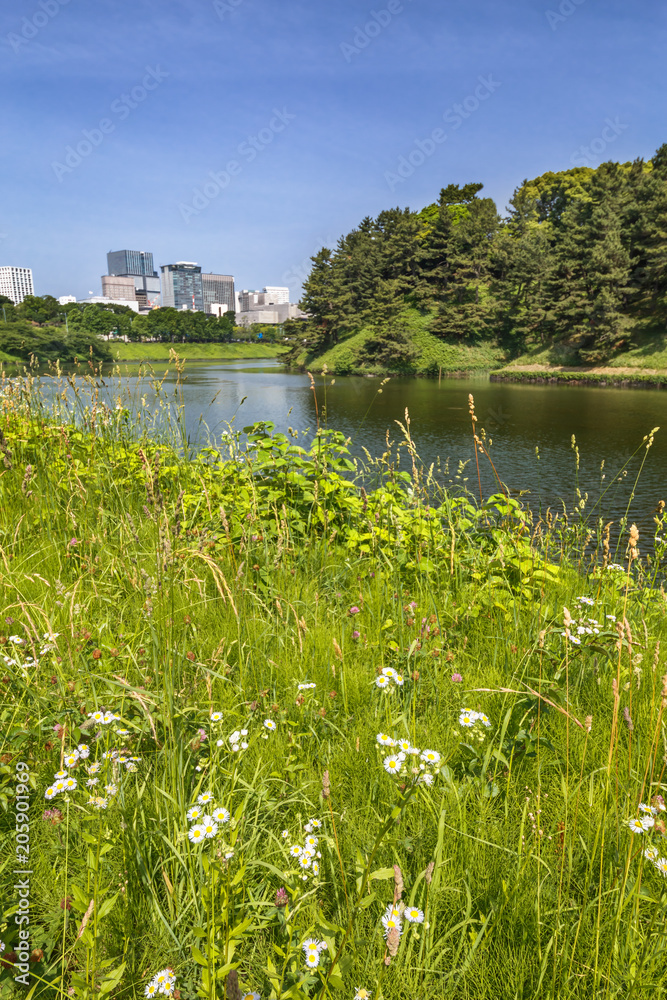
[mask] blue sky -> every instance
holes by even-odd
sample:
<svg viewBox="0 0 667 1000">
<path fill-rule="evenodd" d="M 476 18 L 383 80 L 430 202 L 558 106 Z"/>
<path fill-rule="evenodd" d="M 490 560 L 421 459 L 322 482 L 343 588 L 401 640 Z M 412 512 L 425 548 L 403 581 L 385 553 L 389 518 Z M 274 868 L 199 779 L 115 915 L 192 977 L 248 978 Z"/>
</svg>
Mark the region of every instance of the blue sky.
<svg viewBox="0 0 667 1000">
<path fill-rule="evenodd" d="M 309 0 L 17 0 L 0 12 L 0 70 L 4 98 L 1 132 L 0 263 L 33 267 L 37 294 L 99 294 L 108 249 L 153 250 L 156 265 L 182 260 L 198 261 L 204 270 L 235 274 L 238 288 L 289 283 L 296 298 L 311 255 L 368 216 L 395 205 L 419 208 L 435 200 L 443 184 L 481 180 L 502 211 L 521 179 L 578 164 L 649 157 L 667 137 L 664 108 L 667 7 L 655 0 L 630 5 L 626 0 L 473 0 L 457 3 L 434 0 L 340 0 L 327 4 Z"/>
</svg>

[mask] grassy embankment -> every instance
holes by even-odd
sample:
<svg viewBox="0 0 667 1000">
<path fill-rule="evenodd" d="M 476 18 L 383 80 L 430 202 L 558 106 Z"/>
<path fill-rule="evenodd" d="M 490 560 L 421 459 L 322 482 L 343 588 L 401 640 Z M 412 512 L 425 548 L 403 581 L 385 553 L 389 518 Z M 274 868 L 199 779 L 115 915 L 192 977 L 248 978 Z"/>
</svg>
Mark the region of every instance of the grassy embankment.
<svg viewBox="0 0 667 1000">
<path fill-rule="evenodd" d="M 0 752 L 0 825 L 6 858 L 0 881 L 0 937 L 5 944 L 0 997 L 25 996 L 9 964 L 26 956 L 33 997 L 142 997 L 155 972 L 171 967 L 182 1000 L 242 995 L 281 998 L 352 998 L 360 988 L 373 991 L 373 1000 L 659 997 L 667 990 L 665 876 L 643 852 L 667 855 L 663 814 L 666 603 L 655 583 L 666 549 L 659 541 L 652 566 L 611 553 L 624 567 L 592 572 L 590 539 L 576 517 L 534 527 L 515 501 L 497 497 L 481 506 L 440 492 L 414 460 L 412 477 L 397 480 L 391 458 L 376 466 L 384 487 L 364 494 L 351 480 L 340 437 L 322 435 L 306 455 L 289 439 L 258 434 L 249 453 L 232 439 L 228 456 L 209 453 L 189 462 L 128 423 L 128 412 L 91 406 L 82 429 L 50 419 L 26 391 L 6 385 L 1 401 L 0 566 L 4 625 Z M 28 955 L 18 947 L 16 869 L 30 868 Z M 30 799 L 29 835 L 15 835 Z M 202 843 L 199 818 L 215 819 Z M 307 940 L 317 941 L 307 969 Z M 398 919 L 381 922 L 394 904 Z"/>
<path fill-rule="evenodd" d="M 319 373 L 325 368 L 334 375 L 377 375 L 400 374 L 437 377 L 441 371 L 443 375 L 451 375 L 487 371 L 498 367 L 504 363 L 506 354 L 491 342 L 482 342 L 475 346 L 443 341 L 428 332 L 427 328 L 430 318 L 415 310 L 407 310 L 402 317 L 402 328 L 416 354 L 415 360 L 402 368 L 400 372 L 382 365 L 371 363 L 361 357 L 364 344 L 372 335 L 368 329 L 350 335 L 328 350 L 314 357 L 304 351 L 297 359 L 298 366 Z"/>
<path fill-rule="evenodd" d="M 233 343 L 229 344 L 207 343 L 197 344 L 180 343 L 176 344 L 160 343 L 114 343 L 111 348 L 114 358 L 122 362 L 139 362 L 143 361 L 154 362 L 169 361 L 171 351 L 176 350 L 180 358 L 190 361 L 213 361 L 249 359 L 275 359 L 286 350 L 283 344 Z"/>
<path fill-rule="evenodd" d="M 643 338 L 639 345 L 617 355 L 604 365 L 584 366 L 577 362 L 576 355 L 556 346 L 547 347 L 537 346 L 514 359 L 504 367 L 492 374 L 494 380 L 523 381 L 545 381 L 561 383 L 609 386 L 667 386 L 667 334 Z"/>
</svg>

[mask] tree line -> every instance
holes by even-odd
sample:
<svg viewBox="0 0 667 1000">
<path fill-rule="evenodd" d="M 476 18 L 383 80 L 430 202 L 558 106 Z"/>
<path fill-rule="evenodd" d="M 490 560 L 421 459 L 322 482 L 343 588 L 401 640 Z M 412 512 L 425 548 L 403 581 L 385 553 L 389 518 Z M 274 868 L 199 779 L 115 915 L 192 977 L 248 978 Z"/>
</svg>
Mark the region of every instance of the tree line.
<svg viewBox="0 0 667 1000">
<path fill-rule="evenodd" d="M 421 210 L 394 208 L 366 218 L 332 248 L 322 248 L 315 256 L 300 305 L 311 316 L 307 328 L 310 350 L 317 352 L 335 344 L 341 336 L 364 329 L 370 332 L 363 348 L 374 362 L 409 360 L 412 349 L 400 317 L 411 306 L 428 316 L 428 329 L 440 338 L 464 340 L 494 339 L 518 351 L 531 344 L 565 342 L 577 350 L 583 361 L 597 362 L 628 346 L 638 333 L 664 332 L 667 321 L 667 144 L 663 144 L 650 161 L 606 162 L 597 168 L 579 167 L 524 181 L 514 193 L 504 218 L 491 198 L 481 196 L 482 183 L 450 184 L 441 190 L 438 201 Z"/>
</svg>

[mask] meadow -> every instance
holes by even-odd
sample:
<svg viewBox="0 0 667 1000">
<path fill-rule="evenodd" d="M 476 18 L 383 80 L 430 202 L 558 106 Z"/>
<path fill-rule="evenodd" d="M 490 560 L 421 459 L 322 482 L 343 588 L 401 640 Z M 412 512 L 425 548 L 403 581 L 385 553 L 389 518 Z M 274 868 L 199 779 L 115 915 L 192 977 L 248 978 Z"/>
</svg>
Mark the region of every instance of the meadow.
<svg viewBox="0 0 667 1000">
<path fill-rule="evenodd" d="M 95 375 L 76 384 L 63 378 L 50 406 L 29 374 L 0 383 L 1 827 L 0 997 L 135 997 L 389 1000 L 662 997 L 666 994 L 667 857 L 665 809 L 666 603 L 662 577 L 667 540 L 663 504 L 655 513 L 655 539 L 638 538 L 630 510 L 619 526 L 590 517 L 581 494 L 538 521 L 501 486 L 487 498 L 446 487 L 418 460 L 407 415 L 384 454 L 353 463 L 342 434 L 320 429 L 308 442 L 260 424 L 192 454 L 179 432 L 178 413 L 151 424 L 120 393 L 113 406 L 101 401 Z M 491 460 L 470 399 L 478 462 Z M 650 462 L 649 428 L 637 454 Z M 312 384 L 321 408 L 324 386 Z"/>
</svg>

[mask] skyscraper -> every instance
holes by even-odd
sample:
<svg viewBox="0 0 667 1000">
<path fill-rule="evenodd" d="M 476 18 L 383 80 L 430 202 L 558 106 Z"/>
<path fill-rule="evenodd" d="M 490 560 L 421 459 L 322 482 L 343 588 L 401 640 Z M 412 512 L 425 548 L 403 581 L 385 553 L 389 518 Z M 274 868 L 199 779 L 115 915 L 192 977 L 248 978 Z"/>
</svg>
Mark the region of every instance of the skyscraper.
<svg viewBox="0 0 667 1000">
<path fill-rule="evenodd" d="M 120 251 L 110 252 L 107 255 L 108 274 L 118 276 L 158 276 L 154 269 L 153 254 L 145 251 L 121 250 Z"/>
<path fill-rule="evenodd" d="M 162 280 L 162 307 L 168 307 L 200 311 L 204 311 L 204 303 L 201 268 L 197 263 L 180 261 L 174 264 L 161 266 Z"/>
<path fill-rule="evenodd" d="M 222 275 L 210 273 L 202 273 L 202 284 L 204 308 L 207 313 L 211 311 L 211 306 L 215 303 L 222 305 L 226 305 L 230 311 L 234 311 L 236 307 L 235 302 L 235 297 L 234 278 L 230 275 Z"/>
<path fill-rule="evenodd" d="M 160 304 L 160 278 L 154 269 L 153 254 L 149 252 L 130 250 L 121 250 L 107 253 L 108 277 L 132 277 L 134 281 L 135 295 L 141 306 L 150 307 Z"/>
<path fill-rule="evenodd" d="M 25 297 L 29 295 L 34 295 L 32 271 L 30 268 L 26 268 L 11 266 L 0 266 L 0 295 L 4 295 L 8 297 L 17 305 L 24 301 Z"/>
</svg>

